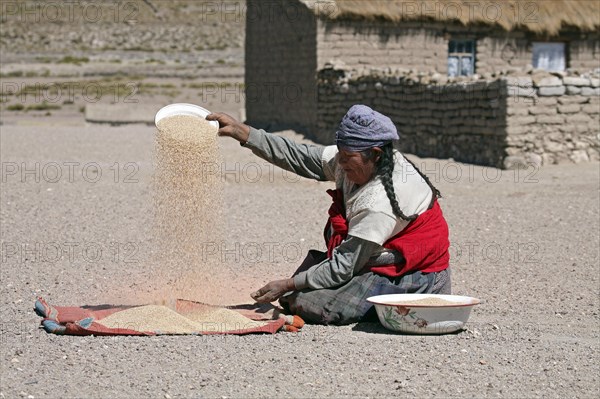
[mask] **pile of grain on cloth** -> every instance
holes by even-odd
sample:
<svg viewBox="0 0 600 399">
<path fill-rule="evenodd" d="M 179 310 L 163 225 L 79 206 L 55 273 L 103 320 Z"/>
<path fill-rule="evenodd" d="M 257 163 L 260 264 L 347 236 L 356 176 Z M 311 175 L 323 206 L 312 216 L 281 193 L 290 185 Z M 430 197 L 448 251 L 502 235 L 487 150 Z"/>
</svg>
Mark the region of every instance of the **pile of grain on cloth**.
<svg viewBox="0 0 600 399">
<path fill-rule="evenodd" d="M 298 331 L 305 323 L 297 316 L 285 316 L 272 309 L 264 311 L 264 305 L 243 305 L 224 308 L 186 300 L 176 300 L 175 310 L 166 306 L 156 305 L 124 306 L 105 305 L 74 307 L 61 307 L 49 305 L 42 297 L 35 302 L 35 310 L 43 319 L 41 324 L 47 332 L 62 335 L 193 335 L 269 333 L 273 334 L 279 331 Z"/>
</svg>

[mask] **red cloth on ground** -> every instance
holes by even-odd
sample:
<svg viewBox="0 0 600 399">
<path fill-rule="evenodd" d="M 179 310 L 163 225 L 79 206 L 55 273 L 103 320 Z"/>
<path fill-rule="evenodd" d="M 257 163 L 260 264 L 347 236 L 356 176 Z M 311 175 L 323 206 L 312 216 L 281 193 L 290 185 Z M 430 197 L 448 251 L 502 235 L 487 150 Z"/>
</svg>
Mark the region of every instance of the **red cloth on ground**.
<svg viewBox="0 0 600 399">
<path fill-rule="evenodd" d="M 85 336 L 89 335 L 104 336 L 131 335 L 140 335 L 144 336 L 157 335 L 155 331 L 142 332 L 125 328 L 110 328 L 101 324 L 102 319 L 114 313 L 135 307 L 136 306 L 119 306 L 109 305 L 70 307 L 53 306 L 47 303 L 43 298 L 39 297 L 35 304 L 36 313 L 43 317 L 42 325 L 47 332 L 62 335 L 76 335 Z M 206 335 L 227 334 L 240 335 L 258 333 L 265 333 L 274 334 L 285 326 L 285 321 L 282 317 L 277 319 L 270 320 L 263 326 L 237 330 L 219 331 L 199 331 L 194 335 Z M 193 312 L 199 309 L 206 309 L 208 305 L 186 300 L 178 299 L 176 305 L 176 311 L 184 316 L 189 312 Z M 248 310 L 245 315 L 257 320 L 264 320 L 259 313 L 252 314 Z M 295 325 L 296 331 L 300 328 Z"/>
<path fill-rule="evenodd" d="M 446 269 L 449 265 L 449 234 L 448 227 L 438 202 L 434 200 L 433 206 L 408 224 L 403 230 L 385 242 L 382 247 L 389 249 L 399 251 L 405 259 L 404 263 L 368 267 L 363 270 L 390 277 L 396 277 L 417 271 L 425 273 L 438 272 Z M 328 250 L 328 255 L 331 259 L 333 250 L 345 239 L 348 233 L 348 223 L 345 218 L 344 203 L 342 190 L 327 190 L 334 201 L 329 210 L 329 219 L 325 228 L 325 238 Z M 330 237 L 327 236 L 331 226 L 333 231 Z"/>
</svg>

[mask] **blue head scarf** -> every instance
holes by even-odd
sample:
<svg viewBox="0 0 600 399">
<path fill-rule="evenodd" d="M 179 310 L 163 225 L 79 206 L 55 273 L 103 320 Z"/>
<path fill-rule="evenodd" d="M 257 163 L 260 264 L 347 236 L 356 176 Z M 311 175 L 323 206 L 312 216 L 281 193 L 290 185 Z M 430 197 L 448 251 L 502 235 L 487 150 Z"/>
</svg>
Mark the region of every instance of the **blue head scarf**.
<svg viewBox="0 0 600 399">
<path fill-rule="evenodd" d="M 343 118 L 336 133 L 336 145 L 340 148 L 354 152 L 358 152 L 377 147 L 381 147 L 399 138 L 397 130 L 390 118 L 364 105 L 353 105 Z"/>
</svg>

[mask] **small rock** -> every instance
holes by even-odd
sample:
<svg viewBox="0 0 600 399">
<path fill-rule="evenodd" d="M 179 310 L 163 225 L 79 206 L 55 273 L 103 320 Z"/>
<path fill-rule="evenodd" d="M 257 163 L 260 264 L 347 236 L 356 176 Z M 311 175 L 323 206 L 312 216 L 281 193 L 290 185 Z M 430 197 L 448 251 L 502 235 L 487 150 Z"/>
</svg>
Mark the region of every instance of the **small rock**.
<svg viewBox="0 0 600 399">
<path fill-rule="evenodd" d="M 529 77 L 505 77 L 507 78 L 502 78 L 503 82 L 504 80 L 508 86 L 514 86 L 524 88 L 530 88 L 533 86 L 533 82 L 531 78 Z"/>
<path fill-rule="evenodd" d="M 488 363 L 484 360 L 480 360 L 479 362 L 481 365 L 485 365 Z"/>
<path fill-rule="evenodd" d="M 166 399 L 171 399 L 171 396 L 167 393 L 166 392 L 164 396 L 165 398 Z"/>
<path fill-rule="evenodd" d="M 584 96 L 600 96 L 600 88 L 598 88 L 582 87 L 582 89 L 581 94 Z"/>
<path fill-rule="evenodd" d="M 543 162 L 543 161 L 542 157 L 538 154 L 532 153 L 526 153 L 525 155 L 525 159 L 527 163 L 528 166 L 531 165 L 538 167 L 542 166 Z"/>
<path fill-rule="evenodd" d="M 586 152 L 587 151 L 580 150 L 576 150 L 571 153 L 569 158 L 576 164 L 584 162 L 589 162 L 589 158 Z"/>
<path fill-rule="evenodd" d="M 10 362 L 15 363 L 19 363 L 19 359 L 15 358 L 14 358 L 10 360 L 12 361 Z"/>
<path fill-rule="evenodd" d="M 564 95 L 567 89 L 563 86 L 553 86 L 549 87 L 543 86 L 545 87 L 540 87 L 538 92 L 540 96 L 555 96 Z"/>
<path fill-rule="evenodd" d="M 586 86 L 590 85 L 590 81 L 588 79 L 579 77 L 564 77 L 562 82 L 566 85 L 577 86 Z"/>
<path fill-rule="evenodd" d="M 562 80 L 558 77 L 550 75 L 550 76 L 546 74 L 540 74 L 532 76 L 533 82 L 536 87 L 557 87 L 562 86 Z"/>
<path fill-rule="evenodd" d="M 524 157 L 520 156 L 516 156 L 512 155 L 514 156 L 507 156 L 503 161 L 503 165 L 505 169 L 509 170 L 527 168 L 527 163 Z"/>
</svg>

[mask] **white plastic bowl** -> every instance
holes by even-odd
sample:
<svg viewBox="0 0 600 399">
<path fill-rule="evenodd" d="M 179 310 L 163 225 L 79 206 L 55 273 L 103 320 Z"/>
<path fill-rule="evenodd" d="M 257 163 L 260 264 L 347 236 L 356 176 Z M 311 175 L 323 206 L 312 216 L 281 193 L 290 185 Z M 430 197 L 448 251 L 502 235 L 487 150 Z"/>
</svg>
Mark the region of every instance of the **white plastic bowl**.
<svg viewBox="0 0 600 399">
<path fill-rule="evenodd" d="M 426 294 L 393 294 L 370 297 L 366 300 L 375 305 L 377 314 L 382 325 L 388 329 L 405 333 L 428 334 L 441 334 L 454 332 L 463 328 L 469 317 L 473 306 L 481 303 L 479 299 L 466 296 Z M 402 302 L 424 299 L 432 297 L 438 298 L 454 303 L 441 305 L 410 304 Z"/>
<path fill-rule="evenodd" d="M 193 104 L 183 103 L 177 103 L 168 105 L 162 108 L 156 113 L 155 118 L 155 125 L 158 125 L 158 122 L 164 118 L 179 115 L 184 115 L 200 117 L 200 118 L 205 119 L 207 115 L 211 114 L 211 111 L 199 106 Z M 216 121 L 207 121 L 212 125 L 218 129 L 220 124 Z"/>
</svg>

